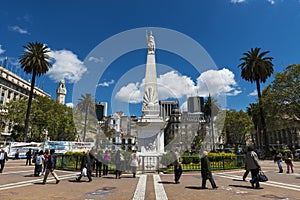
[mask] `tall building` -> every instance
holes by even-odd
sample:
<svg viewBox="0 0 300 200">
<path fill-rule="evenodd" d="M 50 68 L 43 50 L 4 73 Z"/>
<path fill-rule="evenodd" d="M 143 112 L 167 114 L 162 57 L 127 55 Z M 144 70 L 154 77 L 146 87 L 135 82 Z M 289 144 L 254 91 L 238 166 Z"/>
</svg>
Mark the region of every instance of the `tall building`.
<svg viewBox="0 0 300 200">
<path fill-rule="evenodd" d="M 106 118 L 107 114 L 107 102 L 99 102 L 97 103 L 96 104 L 96 116 L 98 121 L 102 121 L 105 116 Z"/>
<path fill-rule="evenodd" d="M 194 96 L 196 97 L 189 97 L 187 102 L 188 110 L 189 113 L 203 112 L 204 102 L 204 98 L 199 96 Z"/>
<path fill-rule="evenodd" d="M 64 80 L 61 80 L 58 87 L 56 91 L 56 101 L 62 104 L 65 104 L 65 100 L 66 92 L 67 92 Z"/>
<path fill-rule="evenodd" d="M 30 91 L 31 83 L 25 80 L 19 76 L 10 71 L 4 67 L 0 66 L 0 105 L 3 106 L 13 100 L 25 98 L 28 98 Z M 2 137 L 6 137 L 10 135 L 10 127 L 9 124 L 11 123 L 2 118 L 2 126 L 1 135 Z M 33 93 L 33 98 L 35 98 L 39 96 L 46 96 L 50 97 L 50 95 L 45 92 L 41 89 L 37 87 L 35 87 Z M 7 110 L 1 108 L 0 112 L 1 116 L 5 115 L 6 112 L 7 114 Z"/>
<path fill-rule="evenodd" d="M 171 101 L 161 100 L 160 102 L 159 100 L 160 111 L 160 115 L 165 121 L 169 118 L 170 118 L 172 111 L 172 110 L 180 108 L 179 107 L 179 102 L 176 100 Z"/>
</svg>

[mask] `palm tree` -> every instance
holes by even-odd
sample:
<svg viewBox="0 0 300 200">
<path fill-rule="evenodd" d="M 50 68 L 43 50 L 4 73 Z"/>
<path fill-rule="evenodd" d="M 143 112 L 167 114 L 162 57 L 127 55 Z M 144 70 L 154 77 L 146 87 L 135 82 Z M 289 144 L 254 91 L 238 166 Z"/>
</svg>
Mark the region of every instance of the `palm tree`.
<svg viewBox="0 0 300 200">
<path fill-rule="evenodd" d="M 27 46 L 22 46 L 24 47 L 24 51 L 22 56 L 20 57 L 19 62 L 24 71 L 28 74 L 32 74 L 31 85 L 30 93 L 29 96 L 27 109 L 25 121 L 24 140 L 25 142 L 27 139 L 27 135 L 29 124 L 30 111 L 32 102 L 33 95 L 35 84 L 36 76 L 40 76 L 46 73 L 47 73 L 50 68 L 50 61 L 51 57 L 46 53 L 50 53 L 50 50 L 47 46 L 41 43 L 37 42 L 29 42 Z"/>
<path fill-rule="evenodd" d="M 83 141 L 85 141 L 87 128 L 88 115 L 93 112 L 95 111 L 95 101 L 90 93 L 85 95 L 81 95 L 81 99 L 80 97 L 79 102 L 77 105 L 78 110 L 79 110 L 85 114 L 84 119 L 84 126 L 83 137 Z"/>
<path fill-rule="evenodd" d="M 215 141 L 214 130 L 213 121 L 214 117 L 218 114 L 219 110 L 220 110 L 215 100 L 210 95 L 205 103 L 204 108 L 204 115 L 205 119 L 209 124 L 210 128 L 211 126 L 211 131 L 213 146 L 213 151 L 215 151 Z"/>
<path fill-rule="evenodd" d="M 266 57 L 266 54 L 270 53 L 269 52 L 269 51 L 260 52 L 261 48 L 251 48 L 251 50 L 243 54 L 245 56 L 239 59 L 243 62 L 238 66 L 241 67 L 241 77 L 247 81 L 250 81 L 251 83 L 255 82 L 257 90 L 258 96 L 259 105 L 261 121 L 261 126 L 263 130 L 263 134 L 265 145 L 265 153 L 269 156 L 268 139 L 265 120 L 263 109 L 261 101 L 261 88 L 260 83 L 265 83 L 268 77 L 270 77 L 274 71 L 272 62 L 273 58 L 271 57 Z"/>
<path fill-rule="evenodd" d="M 249 104 L 249 107 L 247 107 L 247 113 L 248 115 L 251 119 L 253 124 L 256 131 L 256 134 L 255 141 L 253 137 L 252 138 L 254 142 L 257 147 L 261 148 L 261 133 L 260 135 L 261 124 L 259 123 L 260 121 L 260 114 L 258 109 L 258 105 L 254 103 Z"/>
</svg>

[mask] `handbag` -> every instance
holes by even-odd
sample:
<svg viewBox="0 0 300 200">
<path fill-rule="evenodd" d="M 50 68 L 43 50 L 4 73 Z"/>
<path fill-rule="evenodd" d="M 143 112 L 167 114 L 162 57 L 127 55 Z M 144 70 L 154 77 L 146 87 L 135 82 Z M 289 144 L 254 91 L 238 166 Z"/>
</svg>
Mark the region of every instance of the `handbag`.
<svg viewBox="0 0 300 200">
<path fill-rule="evenodd" d="M 260 182 L 264 182 L 268 181 L 268 179 L 266 175 L 261 171 L 257 174 L 257 180 Z"/>
<path fill-rule="evenodd" d="M 87 176 L 87 168 L 85 166 L 82 170 L 81 175 L 83 176 Z"/>
</svg>

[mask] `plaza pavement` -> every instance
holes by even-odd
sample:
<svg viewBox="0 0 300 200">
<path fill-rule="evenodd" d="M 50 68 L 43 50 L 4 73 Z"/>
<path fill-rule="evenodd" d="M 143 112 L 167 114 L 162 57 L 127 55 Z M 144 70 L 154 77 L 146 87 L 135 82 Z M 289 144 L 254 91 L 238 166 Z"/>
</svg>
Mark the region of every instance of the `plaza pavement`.
<svg viewBox="0 0 300 200">
<path fill-rule="evenodd" d="M 113 174 L 109 174 L 108 176 L 99 178 L 93 177 L 93 182 L 87 182 L 87 178 L 83 177 L 81 182 L 75 182 L 78 172 L 56 170 L 57 174 L 61 178 L 61 182 L 57 185 L 50 173 L 46 186 L 41 184 L 43 177 L 35 177 L 32 175 L 34 166 L 25 166 L 25 160 L 9 160 L 6 164 L 3 174 L 0 174 L 0 199 L 10 200 L 45 199 L 74 200 L 101 199 L 128 200 L 130 199 L 145 200 L 186 199 L 224 199 L 244 199 L 263 199 L 300 200 L 300 162 L 295 162 L 295 174 L 278 173 L 277 166 L 271 161 L 261 161 L 262 169 L 268 177 L 270 181 L 260 184 L 265 189 L 252 189 L 249 182 L 245 182 L 241 180 L 244 170 L 219 171 L 213 173 L 216 182 L 219 188 L 213 191 L 208 180 L 207 185 L 209 189 L 205 190 L 200 188 L 201 180 L 200 172 L 184 172 L 180 180 L 180 184 L 174 184 L 174 174 L 159 174 L 155 173 L 139 174 L 137 178 L 132 178 L 132 174 L 124 173 L 121 179 L 115 179 Z"/>
</svg>

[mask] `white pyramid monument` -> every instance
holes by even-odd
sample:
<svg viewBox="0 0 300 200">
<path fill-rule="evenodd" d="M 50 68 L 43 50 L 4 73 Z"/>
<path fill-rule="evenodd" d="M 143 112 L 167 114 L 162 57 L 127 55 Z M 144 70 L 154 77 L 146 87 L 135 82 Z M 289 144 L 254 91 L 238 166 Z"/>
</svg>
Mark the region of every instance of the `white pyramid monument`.
<svg viewBox="0 0 300 200">
<path fill-rule="evenodd" d="M 140 153 L 145 155 L 152 154 L 160 154 L 164 153 L 164 132 L 163 130 L 165 123 L 159 115 L 159 103 L 158 99 L 157 78 L 156 70 L 155 51 L 155 43 L 154 38 L 152 32 L 147 36 L 148 49 L 145 78 L 144 93 L 142 111 L 142 117 L 140 117 L 137 123 L 138 125 L 138 143 L 139 149 L 138 149 Z"/>
</svg>

